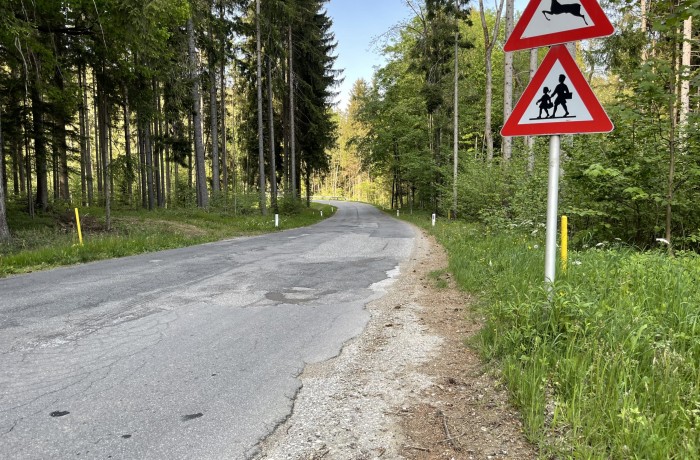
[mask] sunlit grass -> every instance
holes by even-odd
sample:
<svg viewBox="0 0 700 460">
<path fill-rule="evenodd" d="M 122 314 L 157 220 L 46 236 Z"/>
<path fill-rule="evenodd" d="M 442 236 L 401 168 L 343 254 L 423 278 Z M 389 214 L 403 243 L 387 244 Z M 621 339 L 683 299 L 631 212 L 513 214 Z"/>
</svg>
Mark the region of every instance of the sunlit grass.
<svg viewBox="0 0 700 460">
<path fill-rule="evenodd" d="M 311 209 L 300 208 L 292 212 L 280 215 L 278 229 L 274 225 L 274 215 L 262 216 L 258 214 L 236 215 L 228 212 L 191 209 L 147 211 L 137 210 L 119 210 L 113 212 L 112 232 L 105 232 L 103 227 L 104 215 L 102 210 L 94 208 L 82 211 L 84 245 L 80 246 L 74 224 L 62 216 L 41 216 L 32 220 L 22 213 L 13 213 L 10 220 L 12 239 L 10 244 L 0 244 L 0 277 L 29 272 L 60 266 L 188 246 L 230 238 L 279 231 L 313 224 L 334 213 L 332 206 L 313 203 Z M 323 218 L 319 213 L 323 210 Z"/>
<path fill-rule="evenodd" d="M 516 404 L 521 408 L 526 434 L 542 448 L 543 457 L 600 458 L 689 459 L 700 458 L 700 259 L 695 253 L 678 254 L 674 259 L 661 252 L 640 253 L 624 247 L 597 248 L 571 253 L 567 274 L 559 272 L 551 302 L 544 286 L 544 238 L 514 231 L 491 231 L 485 227 L 457 222 L 440 221 L 432 228 L 428 216 L 414 216 L 412 220 L 433 232 L 449 252 L 450 268 L 461 287 L 480 296 L 479 306 L 487 320 L 477 344 L 485 358 L 498 362 Z"/>
</svg>

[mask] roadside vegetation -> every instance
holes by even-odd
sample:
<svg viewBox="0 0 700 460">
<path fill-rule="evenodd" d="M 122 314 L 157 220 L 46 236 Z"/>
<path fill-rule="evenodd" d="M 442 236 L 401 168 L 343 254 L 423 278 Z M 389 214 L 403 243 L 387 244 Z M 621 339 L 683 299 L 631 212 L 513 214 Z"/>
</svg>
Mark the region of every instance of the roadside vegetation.
<svg viewBox="0 0 700 460">
<path fill-rule="evenodd" d="M 535 232 L 440 220 L 433 229 L 427 214 L 404 217 L 432 232 L 450 253 L 450 269 L 461 288 L 476 295 L 486 323 L 475 345 L 487 360 L 495 363 L 523 416 L 527 436 L 540 447 L 543 457 L 685 459 L 700 458 L 700 288 L 700 256 L 693 252 L 677 253 L 673 258 L 663 249 L 640 252 L 621 244 L 602 243 L 572 251 L 566 273 L 560 269 L 551 302 L 544 287 L 544 229 Z"/>
<path fill-rule="evenodd" d="M 108 232 L 104 227 L 104 208 L 87 208 L 80 211 L 84 245 L 79 244 L 73 208 L 57 208 L 50 212 L 39 214 L 32 220 L 23 210 L 11 205 L 8 214 L 9 225 L 13 236 L 9 243 L 0 244 L 0 277 L 60 266 L 188 246 L 242 236 L 247 236 L 289 229 L 313 224 L 333 214 L 335 210 L 332 206 L 314 203 L 309 207 L 282 202 L 278 229 L 274 225 L 274 215 L 263 216 L 249 209 L 242 213 L 226 207 L 203 209 L 198 208 L 160 209 L 153 211 L 133 209 L 112 210 L 112 229 Z"/>
</svg>

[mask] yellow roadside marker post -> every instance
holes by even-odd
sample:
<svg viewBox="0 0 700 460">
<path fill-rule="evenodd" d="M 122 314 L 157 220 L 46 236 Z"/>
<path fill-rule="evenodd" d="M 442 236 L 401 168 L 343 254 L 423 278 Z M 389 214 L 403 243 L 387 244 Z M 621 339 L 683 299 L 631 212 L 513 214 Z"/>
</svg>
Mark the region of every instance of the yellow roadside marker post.
<svg viewBox="0 0 700 460">
<path fill-rule="evenodd" d="M 83 239 L 82 235 L 81 226 L 78 208 L 75 208 L 75 215 L 76 219 L 77 229 L 79 240 L 80 245 L 83 246 Z"/>
<path fill-rule="evenodd" d="M 562 271 L 565 272 L 567 271 L 568 259 L 568 216 L 562 216 L 561 221 L 562 232 L 561 237 L 561 257 Z"/>
</svg>

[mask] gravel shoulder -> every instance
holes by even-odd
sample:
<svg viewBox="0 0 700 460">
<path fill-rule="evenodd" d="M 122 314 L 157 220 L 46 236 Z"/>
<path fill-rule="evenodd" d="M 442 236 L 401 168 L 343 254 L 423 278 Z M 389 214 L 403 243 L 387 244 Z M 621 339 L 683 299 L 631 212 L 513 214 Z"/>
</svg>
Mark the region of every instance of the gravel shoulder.
<svg viewBox="0 0 700 460">
<path fill-rule="evenodd" d="M 509 403 L 506 389 L 485 367 L 475 352 L 463 344 L 481 328 L 480 317 L 471 310 L 469 297 L 456 289 L 446 270 L 447 258 L 443 248 L 421 230 L 417 236 L 412 256 L 400 268 L 400 274 L 387 289 L 386 295 L 367 305 L 371 318 L 363 333 L 347 343 L 340 354 L 331 360 L 307 365 L 300 378 L 303 386 L 296 396 L 292 415 L 261 443 L 258 459 L 318 460 L 323 459 L 537 459 L 537 451 L 524 437 L 519 416 Z"/>
</svg>

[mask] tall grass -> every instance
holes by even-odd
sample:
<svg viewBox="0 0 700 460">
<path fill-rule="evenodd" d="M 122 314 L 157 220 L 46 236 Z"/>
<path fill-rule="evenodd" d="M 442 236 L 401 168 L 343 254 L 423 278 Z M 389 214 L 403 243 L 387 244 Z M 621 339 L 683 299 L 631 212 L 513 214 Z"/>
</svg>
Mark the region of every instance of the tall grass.
<svg viewBox="0 0 700 460">
<path fill-rule="evenodd" d="M 0 277 L 60 266 L 188 246 L 240 236 L 252 235 L 310 225 L 322 219 L 319 211 L 323 210 L 324 217 L 331 216 L 335 209 L 330 206 L 313 203 L 310 209 L 305 208 L 291 209 L 280 215 L 279 228 L 274 228 L 274 215 L 262 216 L 258 214 L 235 215 L 231 212 L 194 209 L 159 210 L 155 211 L 113 210 L 113 230 L 107 233 L 102 227 L 103 215 L 99 208 L 92 208 L 82 214 L 84 245 L 80 247 L 73 222 L 66 223 L 65 212 L 54 215 L 43 215 L 31 220 L 23 213 L 13 213 L 10 217 L 12 239 L 10 243 L 0 245 Z"/>
<path fill-rule="evenodd" d="M 514 400 L 521 408 L 528 436 L 542 447 L 543 455 L 560 458 L 665 459 L 700 459 L 700 256 L 687 252 L 672 258 L 661 252 L 637 252 L 624 247 L 596 248 L 572 253 L 567 273 L 559 272 L 551 302 L 544 286 L 544 238 L 515 231 L 491 231 L 481 226 L 442 222 L 432 229 L 427 218 L 416 219 L 418 223 L 430 229 L 450 253 L 450 268 L 461 287 L 480 296 L 481 307 L 487 320 L 478 340 L 478 346 L 485 357 L 499 363 Z"/>
</svg>

